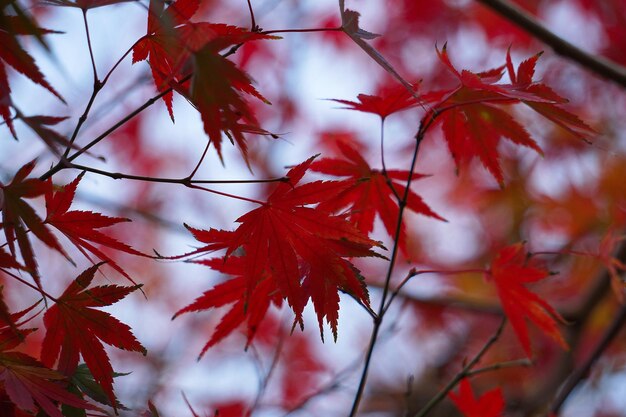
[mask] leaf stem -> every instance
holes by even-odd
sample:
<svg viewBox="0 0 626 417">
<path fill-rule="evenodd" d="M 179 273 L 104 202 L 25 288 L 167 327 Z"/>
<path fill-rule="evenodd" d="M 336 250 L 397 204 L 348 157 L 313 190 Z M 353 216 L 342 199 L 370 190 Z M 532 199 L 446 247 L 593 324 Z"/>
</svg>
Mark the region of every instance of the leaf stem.
<svg viewBox="0 0 626 417">
<path fill-rule="evenodd" d="M 164 96 L 174 90 L 170 87 L 148 100 L 143 104 L 117 122 L 103 133 L 94 139 L 86 145 L 67 158 L 62 160 L 41 176 L 39 178 L 41 181 L 45 180 L 60 171 L 71 166 L 71 165 L 67 163 L 72 161 L 90 149 L 126 123 L 147 108 L 151 106 Z M 190 74 L 178 82 L 183 83 L 191 78 L 193 74 Z"/>
<path fill-rule="evenodd" d="M 192 184 L 184 184 L 189 188 L 196 189 L 223 196 L 243 201 L 254 203 L 262 206 L 268 204 L 259 200 L 252 199 L 245 197 L 239 196 L 232 194 L 215 190 L 200 186 Z"/>
<path fill-rule="evenodd" d="M 384 309 L 383 314 L 387 311 L 390 306 L 395 298 L 399 293 L 402 288 L 414 277 L 418 275 L 429 273 L 434 273 L 443 275 L 447 275 L 469 273 L 479 273 L 484 274 L 486 271 L 482 269 L 467 269 L 463 270 L 450 271 L 432 270 L 423 270 L 421 271 L 411 270 L 403 280 L 398 286 L 391 294 L 387 303 Z"/>
<path fill-rule="evenodd" d="M 111 68 L 103 79 L 101 84 L 106 84 L 108 80 L 112 74 L 115 70 L 132 51 L 137 44 L 145 38 L 145 36 L 143 36 L 133 43 L 133 45 L 129 48 L 126 51 L 116 62 Z"/>
<path fill-rule="evenodd" d="M 205 148 L 198 162 L 195 167 L 192 171 L 187 178 L 190 180 L 194 177 L 201 165 L 207 153 L 211 143 L 210 137 Z"/>
<path fill-rule="evenodd" d="M 469 377 L 488 372 L 495 371 L 508 368 L 519 367 L 529 367 L 533 365 L 533 361 L 527 358 L 522 359 L 514 360 L 496 363 L 491 365 L 484 366 L 484 367 L 469 371 L 466 376 Z"/>
<path fill-rule="evenodd" d="M 270 34 L 285 33 L 302 33 L 323 32 L 327 32 L 340 31 L 344 30 L 340 27 L 336 28 L 314 28 L 292 29 L 286 29 L 272 30 L 259 32 L 266 35 Z"/>
<path fill-rule="evenodd" d="M 32 284 L 15 274 L 3 268 L 0 268 L 1 271 L 6 274 L 23 284 L 31 288 L 41 294 L 44 298 L 48 298 L 56 303 L 58 300 L 54 297 L 49 294 L 42 288 L 40 288 Z"/>
</svg>

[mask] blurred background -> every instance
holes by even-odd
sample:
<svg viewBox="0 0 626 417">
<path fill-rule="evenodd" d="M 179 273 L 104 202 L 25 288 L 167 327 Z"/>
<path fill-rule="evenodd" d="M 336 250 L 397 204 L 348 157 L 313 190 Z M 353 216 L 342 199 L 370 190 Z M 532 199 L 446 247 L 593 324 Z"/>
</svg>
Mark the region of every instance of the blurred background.
<svg viewBox="0 0 626 417">
<path fill-rule="evenodd" d="M 428 132 L 418 155 L 417 172 L 430 175 L 411 187 L 445 222 L 407 212 L 407 252 L 399 261 L 391 282 L 396 286 L 411 269 L 457 270 L 486 268 L 499 248 L 523 240 L 531 252 L 549 252 L 541 257 L 558 274 L 532 288 L 567 319 L 563 332 L 571 347 L 567 353 L 530 325 L 534 355 L 532 367 L 517 366 L 483 374 L 471 380 L 477 392 L 502 386 L 509 416 L 532 416 L 544 409 L 568 374 L 589 355 L 619 309 L 623 293 L 617 274 L 623 265 L 612 263 L 626 224 L 626 95 L 621 87 L 560 56 L 479 2 L 468 0 L 349 0 L 346 6 L 361 13 L 360 27 L 382 36 L 369 41 L 406 80 L 420 83 L 420 94 L 454 87 L 458 81 L 438 60 L 436 50 L 445 44 L 455 68 L 478 72 L 504 65 L 508 48 L 515 64 L 543 50 L 534 77 L 571 101 L 565 107 L 599 132 L 590 145 L 521 105 L 508 108 L 544 150 L 544 155 L 503 140 L 499 145 L 505 185 L 502 189 L 477 159 L 457 170 L 438 124 Z M 203 266 L 189 263 L 149 259 L 108 252 L 144 288 L 106 310 L 128 325 L 148 351 L 147 357 L 111 348 L 115 371 L 130 374 L 115 379 L 115 391 L 128 410 L 121 415 L 137 415 L 151 399 L 164 416 L 191 415 L 183 393 L 200 416 L 241 416 L 252 409 L 255 416 L 345 416 L 352 403 L 372 325 L 371 317 L 349 297 L 342 295 L 337 343 L 328 331 L 322 344 L 311 305 L 305 309 L 305 329 L 292 331 L 293 312 L 273 308 L 247 351 L 243 332 L 232 335 L 196 359 L 227 308 L 183 315 L 172 321 L 173 314 L 226 277 Z M 261 127 L 277 136 L 248 135 L 250 168 L 226 139 L 223 144 L 223 164 L 212 147 L 194 178 L 224 180 L 276 178 L 311 156 L 339 157 L 336 141 L 352 142 L 374 168 L 380 168 L 380 119 L 374 115 L 345 110 L 329 99 L 355 100 L 359 93 L 375 95 L 398 83 L 342 32 L 280 33 L 282 39 L 248 42 L 229 58 L 253 78 L 256 87 L 273 105 L 249 98 Z M 432 274 L 416 276 L 395 301 L 382 328 L 360 414 L 374 416 L 411 416 L 472 358 L 499 325 L 501 312 L 493 287 L 478 273 Z M 113 179 L 89 173 L 82 180 L 73 207 L 133 219 L 106 232 L 144 253 L 172 256 L 187 253 L 200 245 L 183 226 L 235 230 L 235 220 L 255 205 L 175 185 Z M 36 2 L 21 2 L 42 27 L 62 33 L 44 35 L 48 51 L 33 37 L 21 37 L 22 45 L 35 59 L 46 79 L 65 98 L 67 105 L 12 69 L 8 69 L 13 102 L 24 114 L 68 117 L 52 128 L 61 135 L 70 135 L 92 92 L 93 76 L 81 10 Z M 183 178 L 193 170 L 208 143 L 199 114 L 183 96 L 174 93 L 174 124 L 160 99 L 76 161 L 91 167 L 143 176 Z M 521 0 L 513 2 L 533 15 L 551 31 L 584 50 L 626 66 L 626 2 L 622 0 Z M 83 146 L 157 94 L 147 62 L 132 63 L 130 54 L 122 61 L 96 99 L 76 143 Z M 623 330 L 565 404 L 562 416 L 626 416 L 625 342 Z M 90 9 L 87 18 L 98 75 L 105 74 L 146 31 L 148 2 L 132 1 Z M 264 30 L 341 27 L 338 3 L 330 0 L 251 0 L 256 22 Z M 36 158 L 39 175 L 59 160 L 27 125 L 16 122 L 17 141 L 0 125 L 0 179 L 5 185 L 22 165 Z M 422 109 L 418 107 L 390 116 L 384 123 L 386 167 L 407 170 Z M 73 267 L 62 256 L 34 244 L 47 292 L 58 295 L 89 262 L 78 253 L 72 255 L 79 265 Z M 245 0 L 203 0 L 192 20 L 250 27 L 250 14 Z M 481 363 L 490 364 L 526 358 L 509 327 Z M 355 261 L 369 285 L 372 306 L 377 306 L 388 263 L 381 259 Z M 37 301 L 38 294 L 3 276 L 5 297 L 16 311 Z M 212 189 L 263 201 L 274 184 L 216 184 Z M 378 218 L 372 236 L 390 248 L 393 243 Z M 57 186 L 71 182 L 80 172 L 66 169 L 52 178 Z M 117 272 L 106 267 L 98 281 L 128 284 Z M 443 401 L 430 416 L 455 416 L 451 402 Z M 38 356 L 42 335 L 37 332 L 28 338 L 31 354 Z M 611 286 L 605 271 L 610 264 L 617 270 Z M 308 174 L 307 179 L 329 179 L 318 174 Z"/>
</svg>

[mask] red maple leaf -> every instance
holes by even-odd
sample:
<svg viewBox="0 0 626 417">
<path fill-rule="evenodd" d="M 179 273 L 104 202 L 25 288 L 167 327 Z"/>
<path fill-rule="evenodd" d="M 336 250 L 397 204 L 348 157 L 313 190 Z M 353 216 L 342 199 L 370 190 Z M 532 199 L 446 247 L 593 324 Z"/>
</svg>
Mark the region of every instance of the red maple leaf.
<svg viewBox="0 0 626 417">
<path fill-rule="evenodd" d="M 297 185 L 315 158 L 310 159 L 291 169 L 287 175 L 291 183 L 281 183 L 270 195 L 267 202 L 237 219 L 240 225 L 234 232 L 212 230 L 206 231 L 191 229 L 195 237 L 207 245 L 193 252 L 194 255 L 226 248 L 224 261 L 227 265 L 235 251 L 245 253 L 237 267 L 237 278 L 219 286 L 176 314 L 212 308 L 230 302 L 236 302 L 235 306 L 225 317 L 220 324 L 229 333 L 243 321 L 241 311 L 245 315 L 257 308 L 253 303 L 258 303 L 264 313 L 269 305 L 271 293 L 286 300 L 296 315 L 295 320 L 302 325 L 302 312 L 309 298 L 313 302 L 321 332 L 324 318 L 329 323 L 336 339 L 339 304 L 338 290 L 347 292 L 364 305 L 369 306 L 368 293 L 359 271 L 345 257 L 380 256 L 370 249 L 381 244 L 370 239 L 341 217 L 332 215 L 322 210 L 306 207 L 343 190 L 345 186 L 341 182 L 319 181 L 301 185 Z M 215 343 L 215 334 L 208 345 Z M 236 318 L 236 323 L 227 321 Z M 254 291 L 259 293 L 258 301 Z"/>
<path fill-rule="evenodd" d="M 141 286 L 128 287 L 112 285 L 100 286 L 88 289 L 99 266 L 94 265 L 83 272 L 70 284 L 64 292 L 46 312 L 43 318 L 46 332 L 42 345 L 41 359 L 44 365 L 52 367 L 59 357 L 58 369 L 66 375 L 73 375 L 81 355 L 96 381 L 102 388 L 112 404 L 116 404 L 113 388 L 113 370 L 102 343 L 106 343 L 124 350 L 146 353 L 145 348 L 136 340 L 129 327 L 107 313 L 93 308 L 108 306 L 122 299 Z"/>
<path fill-rule="evenodd" d="M 343 142 L 337 142 L 337 146 L 346 159 L 327 158 L 314 162 L 311 166 L 312 170 L 335 176 L 348 178 L 342 181 L 346 186 L 344 190 L 334 196 L 323 201 L 318 205 L 318 209 L 336 213 L 349 207 L 349 219 L 362 233 L 369 234 L 373 229 L 376 213 L 381 218 L 388 234 L 394 237 L 397 226 L 399 211 L 399 202 L 398 197 L 403 196 L 405 187 L 398 181 L 407 181 L 410 175 L 412 180 L 423 178 L 425 175 L 399 170 L 387 170 L 386 174 L 379 170 L 371 168 L 367 162 L 358 151 L 351 146 Z M 420 196 L 409 189 L 408 199 L 406 207 L 414 212 L 444 221 L 446 220 L 435 213 L 425 204 Z M 400 230 L 399 244 L 401 249 L 406 253 L 406 228 L 403 222 Z"/>
<path fill-rule="evenodd" d="M 501 138 L 506 138 L 518 145 L 529 147 L 542 154 L 542 150 L 521 124 L 499 106 L 508 104 L 523 103 L 547 118 L 583 139 L 594 131 L 576 117 L 558 106 L 568 101 L 559 96 L 544 84 L 533 82 L 534 67 L 539 54 L 521 63 L 516 76 L 508 53 L 506 65 L 480 73 L 475 73 L 465 70 L 459 72 L 452 64 L 445 45 L 442 51 L 437 50 L 440 60 L 459 80 L 461 84 L 451 90 L 430 95 L 436 102 L 431 113 L 441 120 L 445 139 L 458 169 L 477 156 L 485 167 L 502 186 L 504 180 L 499 161 L 498 146 Z M 495 84 L 502 77 L 506 66 L 513 84 Z"/>
<path fill-rule="evenodd" d="M 346 109 L 354 110 L 379 115 L 384 122 L 385 118 L 394 113 L 414 107 L 418 104 L 414 94 L 410 93 L 403 85 L 394 85 L 394 86 L 381 89 L 376 95 L 359 94 L 357 97 L 359 101 L 357 102 L 346 100 L 334 99 L 331 100 L 346 105 Z M 418 85 L 414 84 L 414 93 L 417 91 Z"/>
<path fill-rule="evenodd" d="M 205 47 L 194 53 L 194 73 L 189 88 L 182 88 L 178 90 L 189 99 L 192 104 L 200 113 L 203 123 L 204 130 L 215 147 L 219 157 L 223 163 L 222 150 L 222 133 L 227 136 L 232 143 L 237 145 L 247 164 L 247 145 L 244 133 L 264 135 L 271 134 L 260 127 L 252 110 L 242 93 L 252 95 L 266 103 L 270 104 L 252 85 L 252 79 L 232 62 L 209 48 Z"/>
<path fill-rule="evenodd" d="M 528 98 L 524 98 L 520 97 L 523 102 L 537 112 L 554 123 L 576 136 L 585 139 L 596 133 L 594 130 L 576 116 L 559 106 L 569 101 L 554 92 L 551 88 L 544 84 L 532 81 L 534 74 L 536 63 L 542 52 L 535 55 L 521 62 L 518 67 L 517 74 L 514 70 L 509 49 L 506 59 L 506 66 L 508 74 L 512 82 L 510 90 L 520 92 L 530 93 L 534 97 Z"/>
<path fill-rule="evenodd" d="M 493 281 L 496 287 L 504 312 L 509 320 L 523 348 L 528 356 L 532 354 L 526 319 L 534 323 L 547 335 L 561 345 L 565 349 L 569 349 L 567 344 L 559 331 L 556 320 L 565 321 L 556 310 L 545 301 L 527 289 L 524 285 L 542 280 L 550 275 L 549 271 L 527 256 L 523 243 L 518 243 L 506 247 L 500 250 L 486 273 L 487 278 Z"/>
<path fill-rule="evenodd" d="M 96 410 L 99 409 L 64 389 L 61 383 L 65 381 L 66 377 L 55 371 L 44 366 L 40 362 L 26 354 L 17 352 L 1 352 L 0 357 L 0 381 L 3 385 L 4 391 L 10 400 L 19 408 L 30 413 L 35 413 L 41 408 L 49 417 L 64 417 L 55 402 L 65 404 L 79 409 Z"/>
<path fill-rule="evenodd" d="M 2 385 L 0 389 L 0 397 L 7 397 L 17 408 L 34 414 L 41 408 L 49 417 L 63 417 L 56 402 L 83 409 L 96 410 L 99 409 L 64 389 L 66 377 L 54 370 L 47 368 L 40 362 L 26 354 L 9 351 L 20 345 L 26 335 L 31 333 L 36 329 L 21 329 L 15 332 L 16 322 L 36 306 L 36 304 L 25 310 L 0 317 L 0 381 Z M 5 404 L 0 410 L 4 411 L 8 408 L 16 408 Z"/>
<path fill-rule="evenodd" d="M 47 213 L 46 222 L 60 231 L 89 259 L 88 251 L 112 267 L 134 283 L 127 273 L 114 261 L 94 244 L 101 245 L 138 256 L 146 256 L 128 245 L 102 233 L 100 229 L 131 220 L 125 218 L 111 217 L 95 212 L 87 211 L 69 210 L 75 196 L 76 190 L 84 174 L 82 172 L 78 177 L 68 184 L 62 187 L 58 187 L 55 192 L 52 186 L 47 188 L 45 195 Z"/>
<path fill-rule="evenodd" d="M 502 391 L 499 387 L 489 391 L 477 398 L 476 397 L 467 378 L 463 378 L 459 384 L 459 390 L 458 394 L 451 391 L 448 396 L 465 417 L 500 417 L 503 415 L 505 403 Z"/>
<path fill-rule="evenodd" d="M 155 84 L 159 91 L 168 90 L 170 82 L 175 81 L 188 55 L 185 46 L 175 30 L 176 27 L 189 23 L 189 19 L 194 15 L 199 6 L 200 0 L 178 0 L 165 9 L 165 2 L 160 0 L 150 0 L 147 27 L 147 35 L 140 39 L 133 48 L 133 63 L 149 59 L 150 66 Z M 163 97 L 172 121 L 174 118 L 172 104 L 172 93 L 170 92 Z"/>
<path fill-rule="evenodd" d="M 133 63 L 148 59 L 156 86 L 159 91 L 166 91 L 170 86 L 188 99 L 201 115 L 205 131 L 222 161 L 221 145 L 223 133 L 238 146 L 247 162 L 247 148 L 244 133 L 260 134 L 265 135 L 269 133 L 261 128 L 243 94 L 251 95 L 268 104 L 270 103 L 252 86 L 252 80 L 244 71 L 218 53 L 223 49 L 249 41 L 263 39 L 277 39 L 277 37 L 264 34 L 229 25 L 204 22 L 189 22 L 199 7 L 199 0 L 178 0 L 165 9 L 163 0 L 151 0 L 148 21 L 148 33 L 136 43 L 133 49 Z M 163 97 L 170 114 L 173 120 L 172 97 L 171 91 Z"/>
</svg>

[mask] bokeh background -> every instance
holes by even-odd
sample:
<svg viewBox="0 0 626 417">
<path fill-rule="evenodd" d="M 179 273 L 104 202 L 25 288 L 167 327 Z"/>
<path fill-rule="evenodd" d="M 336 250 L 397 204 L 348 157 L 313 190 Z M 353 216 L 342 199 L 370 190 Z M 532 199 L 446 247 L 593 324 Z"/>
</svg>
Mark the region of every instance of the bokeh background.
<svg viewBox="0 0 626 417">
<path fill-rule="evenodd" d="M 625 154 L 626 95 L 621 87 L 560 56 L 478 2 L 466 0 L 348 1 L 347 7 L 360 11 L 362 28 L 381 35 L 370 42 L 409 82 L 420 82 L 420 93 L 453 87 L 455 80 L 438 61 L 436 49 L 446 43 L 454 66 L 476 72 L 502 65 L 509 47 L 515 63 L 544 50 L 535 76 L 571 101 L 566 107 L 599 132 L 590 145 L 524 108 L 511 108 L 543 149 L 544 156 L 504 141 L 500 145 L 506 185 L 502 189 L 477 160 L 457 171 L 438 126 L 428 132 L 418 159 L 417 171 L 431 176 L 415 182 L 413 188 L 447 223 L 407 213 L 408 252 L 393 276 L 397 285 L 410 268 L 448 270 L 486 268 L 498 248 L 524 239 L 531 251 L 550 252 L 544 259 L 558 274 L 534 288 L 567 318 L 564 331 L 572 349 L 566 353 L 533 329 L 534 366 L 510 368 L 473 378 L 477 391 L 503 386 L 511 416 L 533 415 L 552 399 L 561 381 L 588 356 L 620 307 L 618 291 L 611 291 L 602 275 L 607 266 L 600 254 L 608 235 L 620 240 L 626 223 Z M 273 309 L 247 351 L 243 333 L 231 336 L 196 360 L 225 310 L 183 315 L 172 322 L 172 315 L 225 277 L 200 265 L 112 254 L 133 278 L 144 285 L 145 298 L 139 292 L 106 310 L 130 326 L 149 352 L 147 357 L 111 349 L 115 370 L 132 374 L 116 378 L 116 392 L 129 410 L 122 415 L 136 415 L 151 399 L 164 416 L 191 415 L 182 393 L 200 415 L 240 416 L 253 407 L 255 416 L 345 416 L 352 402 L 372 324 L 370 316 L 348 296 L 342 296 L 338 341 L 328 332 L 322 345 L 311 305 L 305 310 L 305 330 L 291 332 L 293 313 Z M 273 105 L 250 99 L 261 126 L 278 137 L 249 136 L 251 170 L 236 149 L 225 142 L 223 165 L 212 148 L 195 177 L 205 179 L 253 179 L 282 177 L 288 168 L 313 155 L 337 156 L 336 140 L 355 143 L 373 167 L 380 168 L 380 121 L 376 116 L 345 110 L 329 99 L 354 100 L 359 93 L 374 94 L 397 83 L 342 32 L 282 33 L 282 39 L 247 43 L 230 58 L 253 77 L 256 87 Z M 416 277 L 398 298 L 383 327 L 362 406 L 362 416 L 401 416 L 416 410 L 438 391 L 487 340 L 499 323 L 499 307 L 493 288 L 478 273 L 450 275 L 433 274 Z M 183 227 L 235 229 L 235 220 L 254 205 L 173 185 L 116 180 L 87 173 L 81 183 L 74 206 L 133 219 L 108 231 L 142 252 L 170 256 L 186 253 L 199 245 Z M 136 175 L 182 178 L 194 168 L 207 142 L 199 114 L 184 97 L 174 94 L 174 124 L 161 100 L 121 127 L 79 160 L 84 165 Z M 93 77 L 81 10 L 33 2 L 26 7 L 43 27 L 62 32 L 45 36 L 48 51 L 32 38 L 23 37 L 23 45 L 33 55 L 50 84 L 66 99 L 67 105 L 14 71 L 10 75 L 13 100 L 25 114 L 69 117 L 54 130 L 69 135 L 91 94 Z M 514 2 L 544 23 L 551 31 L 587 51 L 626 65 L 626 3 L 622 0 L 524 0 Z M 562 416 L 624 416 L 626 408 L 625 340 L 622 331 L 568 401 Z M 130 55 L 122 62 L 98 97 L 76 143 L 85 144 L 157 93 L 146 61 L 132 65 Z M 88 10 L 87 16 L 97 70 L 102 75 L 146 32 L 147 1 L 130 2 Z M 329 0 L 252 0 L 256 21 L 263 30 L 340 27 L 338 2 Z M 19 141 L 12 140 L 6 126 L 0 126 L 0 179 L 7 183 L 19 167 L 36 157 L 39 174 L 56 162 L 57 158 L 24 124 L 16 123 Z M 385 123 L 386 166 L 407 169 L 422 108 L 416 108 L 390 116 Z M 90 263 L 77 254 L 77 267 L 42 246 L 35 246 L 48 291 L 55 294 Z M 250 27 L 250 17 L 246 1 L 204 0 L 194 19 Z M 376 306 L 387 265 L 383 259 L 355 261 L 370 285 L 371 304 Z M 509 327 L 484 362 L 495 363 L 525 357 Z M 37 301 L 37 294 L 2 276 L 6 297 L 16 309 Z M 263 200 L 272 184 L 215 185 L 227 193 Z M 59 185 L 72 181 L 79 172 L 66 170 L 52 178 Z M 390 247 L 392 243 L 378 219 L 373 236 Z M 99 281 L 123 283 L 123 277 L 106 268 Z M 444 401 L 431 416 L 454 415 L 452 405 Z M 42 334 L 30 335 L 28 348 L 36 355 Z"/>
</svg>

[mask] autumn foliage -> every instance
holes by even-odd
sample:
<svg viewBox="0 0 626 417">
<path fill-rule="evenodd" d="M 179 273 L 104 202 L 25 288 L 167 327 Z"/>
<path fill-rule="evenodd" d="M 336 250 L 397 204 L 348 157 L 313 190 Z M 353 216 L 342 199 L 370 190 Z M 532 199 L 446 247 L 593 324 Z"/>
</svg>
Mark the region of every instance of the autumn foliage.
<svg viewBox="0 0 626 417">
<path fill-rule="evenodd" d="M 626 3 L 620 0 L 559 2 L 548 0 L 298 2 L 194 0 L 0 0 L 0 417 L 211 416 L 355 415 L 500 417 L 505 416 L 625 416 L 626 402 L 611 393 L 624 377 L 624 273 L 626 269 L 626 159 L 623 130 L 626 111 Z M 562 36 L 556 16 L 564 16 L 595 34 Z"/>
</svg>

